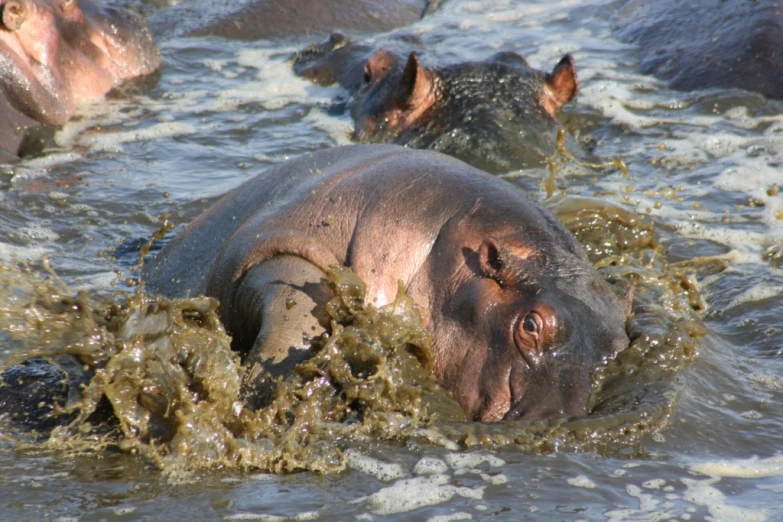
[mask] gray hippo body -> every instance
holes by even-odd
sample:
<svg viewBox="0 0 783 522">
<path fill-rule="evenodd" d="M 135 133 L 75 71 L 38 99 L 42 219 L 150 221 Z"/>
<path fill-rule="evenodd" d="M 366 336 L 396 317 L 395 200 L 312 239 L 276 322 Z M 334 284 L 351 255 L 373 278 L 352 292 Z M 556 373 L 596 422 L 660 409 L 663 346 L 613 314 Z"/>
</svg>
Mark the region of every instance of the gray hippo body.
<svg viewBox="0 0 783 522">
<path fill-rule="evenodd" d="M 226 195 L 170 241 L 141 275 L 149 287 L 171 297 L 204 294 L 219 298 L 221 319 L 234 339 L 233 347 L 246 354 L 246 364 L 259 364 L 274 374 L 290 370 L 297 361 L 307 358 L 311 340 L 327 328 L 324 304 L 332 297 L 324 275 L 330 265 L 347 265 L 367 283 L 367 301 L 379 306 L 394 300 L 399 280 L 419 308 L 426 328 L 432 333 L 436 376 L 475 420 L 492 421 L 514 417 L 533 418 L 585 415 L 592 371 L 629 344 L 624 328 L 626 309 L 584 257 L 581 246 L 564 226 L 516 187 L 447 156 L 389 145 L 365 145 L 318 151 L 270 169 Z"/>
<path fill-rule="evenodd" d="M 326 35 L 335 30 L 373 33 L 384 32 L 416 22 L 423 16 L 437 8 L 444 0 L 370 0 L 366 1 L 346 0 L 231 0 L 217 3 L 211 0 L 192 0 L 157 12 L 149 18 L 151 26 L 156 34 L 162 37 L 183 36 L 204 36 L 208 35 L 243 40 L 280 38 L 301 35 Z"/>
<path fill-rule="evenodd" d="M 710 88 L 739 88 L 757 92 L 769 98 L 783 99 L 783 3 L 779 0 L 665 0 L 653 2 L 644 0 L 632 0 L 624 3 L 613 24 L 613 32 L 621 40 L 639 45 L 640 70 L 646 74 L 653 74 L 669 82 L 672 87 L 679 90 L 688 90 Z"/>
</svg>

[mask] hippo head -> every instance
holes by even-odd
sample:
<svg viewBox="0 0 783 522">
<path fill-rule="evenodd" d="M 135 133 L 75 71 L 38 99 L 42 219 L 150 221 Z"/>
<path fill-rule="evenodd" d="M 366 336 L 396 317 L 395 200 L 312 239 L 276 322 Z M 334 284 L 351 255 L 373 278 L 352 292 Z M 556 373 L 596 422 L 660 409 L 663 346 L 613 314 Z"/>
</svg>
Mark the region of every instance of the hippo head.
<svg viewBox="0 0 783 522">
<path fill-rule="evenodd" d="M 403 131 L 416 125 L 419 118 L 437 102 L 437 82 L 435 74 L 423 68 L 416 53 L 411 51 L 407 63 L 403 57 L 386 49 L 381 49 L 371 56 L 364 65 L 363 83 L 352 111 L 355 122 L 354 139 L 361 141 L 378 143 L 392 141 Z"/>
<path fill-rule="evenodd" d="M 571 249 L 559 246 L 543 250 L 521 245 L 509 238 L 497 239 L 484 239 L 477 249 L 463 248 L 464 268 L 451 298 L 445 302 L 441 317 L 439 346 L 435 346 L 437 371 L 442 385 L 451 390 L 470 418 L 487 422 L 518 418 L 531 419 L 585 416 L 592 385 L 592 373 L 630 344 L 625 329 L 625 320 L 630 308 L 631 296 L 626 296 L 627 304 L 623 304 L 589 264 Z"/>
<path fill-rule="evenodd" d="M 457 117 L 472 105 L 486 104 L 482 97 L 494 98 L 499 82 L 497 72 L 491 70 L 491 66 L 504 68 L 519 77 L 511 92 L 502 92 L 502 96 L 519 99 L 528 96 L 526 102 L 538 107 L 542 113 L 551 116 L 576 96 L 578 89 L 578 80 L 571 55 L 565 55 L 549 74 L 530 67 L 524 58 L 513 52 L 499 52 L 483 62 L 472 62 L 439 69 L 423 67 L 416 53 L 412 51 L 406 60 L 395 53 L 381 49 L 367 60 L 364 70 L 364 83 L 353 109 L 355 124 L 354 139 L 365 142 L 392 142 L 404 132 L 431 125 L 443 131 L 448 125 L 444 115 Z"/>
<path fill-rule="evenodd" d="M 152 73 L 160 66 L 160 59 L 150 31 L 140 15 L 124 9 L 117 9 L 100 5 L 87 0 L 79 0 L 82 17 L 77 15 L 71 17 L 74 33 L 70 40 L 75 47 L 85 49 L 85 54 L 95 56 L 97 61 L 103 61 L 107 70 L 113 75 L 117 83 L 132 78 Z M 77 0 L 62 0 L 76 4 Z"/>
<path fill-rule="evenodd" d="M 139 16 L 128 11 L 102 7 L 87 0 L 0 0 L 0 61 L 13 64 L 0 81 L 1 86 L 17 109 L 46 124 L 61 124 L 69 118 L 76 104 L 99 98 L 124 80 L 153 72 L 161 64 L 150 33 Z"/>
</svg>

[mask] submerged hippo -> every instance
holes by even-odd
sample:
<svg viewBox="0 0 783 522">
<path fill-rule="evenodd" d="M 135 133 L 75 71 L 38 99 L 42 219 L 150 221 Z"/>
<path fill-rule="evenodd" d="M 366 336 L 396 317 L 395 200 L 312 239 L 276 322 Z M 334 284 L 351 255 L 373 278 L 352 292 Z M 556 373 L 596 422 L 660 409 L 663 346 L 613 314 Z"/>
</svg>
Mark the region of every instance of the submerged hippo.
<svg viewBox="0 0 783 522">
<path fill-rule="evenodd" d="M 572 58 L 566 54 L 549 74 L 531 68 L 524 58 L 513 52 L 500 52 L 484 61 L 460 63 L 442 67 L 424 67 L 417 53 L 412 51 L 407 57 L 385 47 L 370 53 L 366 45 L 349 42 L 339 34 L 320 46 L 300 54 L 295 64 L 297 73 L 322 85 L 336 82 L 356 93 L 351 111 L 355 121 L 354 140 L 361 142 L 389 142 L 414 148 L 435 150 L 451 155 L 487 171 L 500 172 L 540 165 L 557 150 L 558 123 L 554 114 L 577 95 L 578 82 Z"/>
<path fill-rule="evenodd" d="M 233 0 L 226 2 L 215 2 L 211 0 L 191 0 L 157 12 L 149 20 L 155 34 L 163 37 L 182 36 L 204 36 L 208 35 L 243 40 L 274 38 L 302 35 L 326 35 L 336 29 L 357 32 L 383 32 L 413 23 L 437 8 L 444 0 Z"/>
<path fill-rule="evenodd" d="M 78 104 L 99 98 L 127 79 L 151 73 L 159 67 L 160 60 L 151 36 L 140 17 L 128 11 L 100 6 L 86 0 L 0 0 L 0 148 L 14 155 L 18 152 L 27 131 L 42 125 L 57 126 L 69 120 Z"/>
<path fill-rule="evenodd" d="M 715 87 L 744 89 L 758 92 L 769 98 L 783 99 L 783 4 L 778 0 L 737 1 L 699 0 L 665 0 L 653 2 L 642 0 L 631 0 L 624 4 L 613 24 L 614 33 L 620 40 L 637 44 L 639 48 L 640 68 L 643 73 L 655 75 L 669 82 L 674 89 L 689 90 Z"/>
<path fill-rule="evenodd" d="M 324 275 L 329 265 L 347 265 L 367 283 L 367 301 L 379 306 L 394 300 L 399 280 L 417 305 L 431 336 L 438 382 L 451 391 L 472 420 L 491 421 L 520 417 L 530 419 L 585 415 L 593 371 L 629 344 L 624 328 L 627 309 L 588 262 L 574 236 L 549 213 L 514 186 L 445 155 L 388 145 L 367 145 L 336 148 L 311 154 L 270 169 L 229 193 L 176 236 L 141 274 L 149 287 L 171 297 L 204 294 L 219 298 L 221 318 L 248 366 L 259 363 L 273 376 L 286 372 L 309 355 L 310 342 L 328 328 L 324 306 L 332 296 Z"/>
</svg>

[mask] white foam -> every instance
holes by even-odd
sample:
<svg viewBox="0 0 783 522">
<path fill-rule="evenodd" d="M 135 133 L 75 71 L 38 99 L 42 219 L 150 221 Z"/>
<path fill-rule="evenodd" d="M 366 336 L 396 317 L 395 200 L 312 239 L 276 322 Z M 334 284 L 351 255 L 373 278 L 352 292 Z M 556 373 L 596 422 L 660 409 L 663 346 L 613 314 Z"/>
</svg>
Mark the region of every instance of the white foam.
<svg viewBox="0 0 783 522">
<path fill-rule="evenodd" d="M 723 307 L 723 310 L 727 311 L 739 306 L 749 303 L 757 302 L 775 298 L 783 293 L 783 286 L 779 285 L 771 285 L 767 282 L 763 285 L 756 285 L 735 296 L 728 304 Z"/>
<path fill-rule="evenodd" d="M 577 487 L 588 489 L 592 489 L 596 488 L 596 484 L 591 480 L 587 477 L 583 475 L 580 475 L 575 477 L 569 478 L 566 480 L 568 484 L 572 486 Z"/>
<path fill-rule="evenodd" d="M 441 459 L 433 457 L 425 457 L 420 459 L 414 467 L 413 472 L 416 475 L 429 475 L 446 473 L 449 469 L 448 465 Z"/>
<path fill-rule="evenodd" d="M 627 494 L 638 501 L 639 505 L 639 509 L 618 509 L 605 512 L 607 522 L 624 522 L 630 520 L 641 522 L 656 522 L 662 520 L 674 519 L 677 515 L 670 511 L 664 511 L 658 510 L 659 500 L 654 499 L 651 494 L 643 493 L 640 487 L 629 483 L 626 487 Z"/>
<path fill-rule="evenodd" d="M 699 463 L 689 466 L 692 470 L 714 478 L 721 477 L 752 478 L 759 478 L 783 475 L 783 456 L 778 455 L 773 457 L 762 459 L 755 457 L 747 459 L 718 460 Z"/>
<path fill-rule="evenodd" d="M 382 489 L 371 495 L 356 500 L 351 503 L 365 502 L 372 513 L 379 515 L 387 515 L 406 512 L 427 506 L 432 506 L 449 501 L 455 496 L 479 500 L 483 498 L 485 485 L 473 488 L 450 485 L 451 478 L 446 475 L 431 475 L 400 480 L 390 486 Z"/>
<path fill-rule="evenodd" d="M 122 150 L 121 144 L 125 143 L 141 141 L 148 141 L 157 139 L 196 134 L 198 131 L 194 126 L 186 123 L 178 122 L 163 122 L 144 128 L 139 128 L 127 131 L 108 131 L 98 134 L 88 134 L 80 136 L 78 139 L 80 145 L 87 146 L 96 151 L 118 151 Z"/>
<path fill-rule="evenodd" d="M 353 143 L 351 137 L 354 127 L 353 122 L 347 116 L 341 117 L 336 117 L 330 116 L 319 108 L 314 108 L 305 116 L 304 120 L 312 125 L 316 128 L 326 132 L 336 145 L 349 145 Z"/>
<path fill-rule="evenodd" d="M 683 496 L 685 500 L 699 506 L 706 507 L 710 515 L 721 521 L 744 522 L 763 522 L 767 520 L 767 510 L 750 508 L 746 506 L 740 507 L 727 504 L 725 495 L 713 486 L 720 478 L 701 480 L 682 478 L 681 481 L 688 487 Z"/>
<path fill-rule="evenodd" d="M 358 450 L 350 449 L 345 452 L 347 460 L 347 465 L 353 469 L 372 476 L 382 481 L 386 482 L 403 477 L 407 475 L 400 464 L 392 463 L 386 463 L 362 454 Z"/>
<path fill-rule="evenodd" d="M 733 263 L 761 262 L 761 247 L 769 244 L 770 238 L 769 234 L 765 234 L 736 229 L 721 227 L 706 227 L 702 223 L 681 221 L 676 226 L 679 235 L 686 238 L 693 238 L 702 239 L 725 245 L 735 250 Z"/>
<path fill-rule="evenodd" d="M 453 469 L 457 470 L 471 468 L 475 468 L 486 461 L 492 467 L 499 467 L 504 465 L 507 463 L 498 457 L 489 454 L 475 453 L 451 453 L 446 455 L 445 460 Z"/>
</svg>

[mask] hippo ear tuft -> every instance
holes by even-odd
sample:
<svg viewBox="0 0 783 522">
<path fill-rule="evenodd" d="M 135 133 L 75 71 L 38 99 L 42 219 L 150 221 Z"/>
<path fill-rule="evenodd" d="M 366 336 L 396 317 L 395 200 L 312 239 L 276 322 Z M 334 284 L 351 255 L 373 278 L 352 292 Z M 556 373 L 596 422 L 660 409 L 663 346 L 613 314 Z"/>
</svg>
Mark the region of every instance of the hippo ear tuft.
<svg viewBox="0 0 783 522">
<path fill-rule="evenodd" d="M 421 64 L 415 51 L 410 53 L 400 84 L 402 96 L 406 103 L 412 107 L 417 107 L 426 102 L 426 98 L 430 94 L 432 86 L 430 77 Z"/>
<path fill-rule="evenodd" d="M 10 31 L 14 31 L 18 30 L 27 18 L 27 10 L 25 5 L 15 0 L 11 0 L 2 5 L 2 23 L 4 27 Z"/>
<path fill-rule="evenodd" d="M 579 86 L 573 60 L 570 55 L 565 55 L 546 78 L 546 86 L 543 104 L 546 110 L 551 114 L 569 102 L 576 96 Z"/>
</svg>

